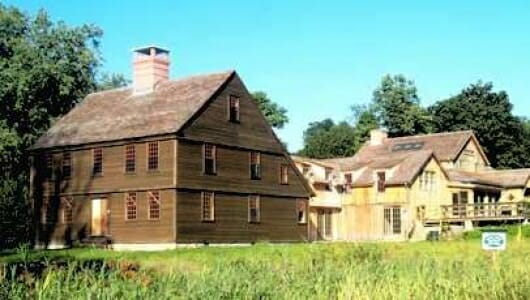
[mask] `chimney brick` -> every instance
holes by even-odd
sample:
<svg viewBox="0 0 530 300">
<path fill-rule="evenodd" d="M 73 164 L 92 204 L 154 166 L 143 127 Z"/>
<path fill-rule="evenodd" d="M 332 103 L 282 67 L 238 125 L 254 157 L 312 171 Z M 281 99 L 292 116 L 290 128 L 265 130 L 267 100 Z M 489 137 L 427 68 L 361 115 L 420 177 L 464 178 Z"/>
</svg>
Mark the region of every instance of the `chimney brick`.
<svg viewBox="0 0 530 300">
<path fill-rule="evenodd" d="M 149 93 L 153 91 L 158 83 L 169 79 L 169 68 L 170 62 L 168 50 L 154 46 L 150 46 L 148 47 L 144 47 L 133 50 L 133 89 L 135 94 Z"/>
</svg>

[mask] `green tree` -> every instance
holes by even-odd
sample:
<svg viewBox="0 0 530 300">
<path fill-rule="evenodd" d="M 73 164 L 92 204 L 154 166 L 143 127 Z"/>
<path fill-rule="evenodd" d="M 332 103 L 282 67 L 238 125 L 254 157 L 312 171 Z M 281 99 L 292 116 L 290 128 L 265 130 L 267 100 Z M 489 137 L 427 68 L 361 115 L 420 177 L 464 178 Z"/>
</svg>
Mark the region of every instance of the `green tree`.
<svg viewBox="0 0 530 300">
<path fill-rule="evenodd" d="M 353 118 L 352 116 L 355 132 L 355 139 L 353 147 L 354 152 L 357 152 L 362 146 L 370 137 L 370 131 L 379 127 L 375 113 L 373 107 L 364 105 L 355 105 L 351 107 Z"/>
<path fill-rule="evenodd" d="M 96 89 L 95 74 L 100 62 L 98 47 L 102 31 L 97 27 L 90 25 L 70 27 L 61 22 L 53 22 L 44 10 L 39 11 L 34 17 L 25 14 L 16 8 L 0 5 L 0 71 L 0 158 L 1 162 L 0 187 L 0 247 L 11 246 L 18 241 L 12 237 L 28 237 L 29 224 L 19 225 L 25 221 L 31 220 L 28 209 L 29 156 L 26 150 L 36 139 L 48 129 L 52 121 L 67 112 L 89 92 Z"/>
<path fill-rule="evenodd" d="M 426 110 L 420 107 L 420 102 L 415 85 L 412 81 L 406 79 L 403 75 L 399 74 L 394 76 L 386 75 L 382 78 L 380 85 L 373 93 L 372 106 L 379 124 L 387 129 L 389 136 L 393 137 L 419 134 L 426 133 L 431 131 L 430 118 Z"/>
<path fill-rule="evenodd" d="M 283 128 L 285 124 L 289 121 L 287 114 L 287 109 L 279 105 L 271 100 L 266 93 L 261 91 L 258 91 L 251 94 L 254 100 L 258 105 L 264 115 L 271 126 L 275 128 L 279 129 Z"/>
<path fill-rule="evenodd" d="M 114 89 L 127 86 L 130 84 L 130 80 L 126 79 L 123 74 L 110 73 L 104 73 L 98 81 L 97 84 L 97 90 L 100 91 Z"/>
<path fill-rule="evenodd" d="M 344 121 L 336 124 L 330 119 L 326 119 L 322 121 L 310 123 L 308 128 L 304 133 L 304 145 L 303 149 L 299 151 L 299 155 L 315 158 L 326 158 L 350 156 L 354 154 L 355 132 L 351 125 Z"/>
<path fill-rule="evenodd" d="M 438 102 L 429 108 L 433 118 L 435 129 L 438 132 L 464 130 L 474 130 L 481 144 L 493 167 L 504 168 L 513 168 L 529 166 L 530 162 L 528 154 L 525 150 L 525 127 L 528 131 L 528 126 L 512 114 L 512 105 L 506 92 L 502 91 L 495 92 L 491 83 L 478 82 L 467 87 L 456 96 Z"/>
</svg>

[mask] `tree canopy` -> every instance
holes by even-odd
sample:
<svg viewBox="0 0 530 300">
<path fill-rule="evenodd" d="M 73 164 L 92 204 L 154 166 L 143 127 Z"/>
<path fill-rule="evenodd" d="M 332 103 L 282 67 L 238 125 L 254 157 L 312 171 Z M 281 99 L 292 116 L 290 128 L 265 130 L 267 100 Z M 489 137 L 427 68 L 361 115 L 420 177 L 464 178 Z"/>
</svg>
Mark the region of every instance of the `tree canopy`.
<svg viewBox="0 0 530 300">
<path fill-rule="evenodd" d="M 28 202 L 29 158 L 27 148 L 43 133 L 48 129 L 52 121 L 65 113 L 84 98 L 86 94 L 96 88 L 95 74 L 101 62 L 98 48 L 102 32 L 99 28 L 91 25 L 71 27 L 61 22 L 53 22 L 45 11 L 41 10 L 33 17 L 25 14 L 15 8 L 0 5 L 0 71 L 0 152 L 0 221 L 0 248 L 16 242 L 15 238 L 24 238 L 30 233 L 27 223 L 20 228 L 11 224 L 22 224 L 21 220 L 29 220 Z"/>
<path fill-rule="evenodd" d="M 308 128 L 304 133 L 304 148 L 297 154 L 304 156 L 315 158 L 326 158 L 348 156 L 353 155 L 355 148 L 354 149 L 355 137 L 355 131 L 351 125 L 344 121 L 337 124 L 329 118 L 322 121 L 310 123 Z"/>
<path fill-rule="evenodd" d="M 434 123 L 435 131 L 441 132 L 473 129 L 493 167 L 508 168 L 524 167 L 529 165 L 529 153 L 525 146 L 526 123 L 512 114 L 512 105 L 506 92 L 502 91 L 495 92 L 491 83 L 478 82 L 466 87 L 457 95 L 438 102 L 429 108 Z"/>
<path fill-rule="evenodd" d="M 286 123 L 288 123 L 289 119 L 287 115 L 287 109 L 286 109 L 270 99 L 266 93 L 261 91 L 256 92 L 252 93 L 253 100 L 257 103 L 262 112 L 271 126 L 275 128 L 279 129 L 283 128 Z"/>
</svg>

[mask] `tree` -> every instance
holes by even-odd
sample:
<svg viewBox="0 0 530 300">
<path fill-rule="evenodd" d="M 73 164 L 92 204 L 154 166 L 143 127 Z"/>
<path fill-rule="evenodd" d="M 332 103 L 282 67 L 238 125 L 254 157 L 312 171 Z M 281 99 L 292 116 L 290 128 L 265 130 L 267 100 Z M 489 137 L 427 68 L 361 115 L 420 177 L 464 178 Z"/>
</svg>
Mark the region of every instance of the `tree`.
<svg viewBox="0 0 530 300">
<path fill-rule="evenodd" d="M 304 133 L 304 148 L 297 154 L 304 156 L 315 158 L 326 158 L 350 156 L 354 154 L 355 132 L 351 125 L 344 121 L 336 124 L 330 119 L 326 119 L 322 121 L 310 123 L 308 128 Z"/>
<path fill-rule="evenodd" d="M 110 74 L 108 73 L 104 73 L 98 81 L 97 84 L 97 89 L 98 91 L 114 89 L 127 86 L 130 84 L 130 80 L 126 79 L 123 74 L 118 74 L 114 73 Z"/>
<path fill-rule="evenodd" d="M 89 92 L 96 88 L 95 75 L 100 62 L 98 47 L 102 31 L 93 25 L 84 25 L 77 27 L 70 27 L 61 22 L 53 22 L 44 10 L 39 11 L 33 18 L 12 7 L 0 5 L 0 67 L 0 142 L 0 158 L 1 162 L 0 187 L 0 248 L 13 245 L 18 242 L 14 237 L 29 237 L 28 224 L 17 226 L 25 220 L 31 220 L 28 207 L 29 157 L 27 149 L 36 139 L 48 129 L 52 121 L 67 112 Z"/>
<path fill-rule="evenodd" d="M 355 132 L 355 139 L 353 149 L 356 153 L 362 146 L 370 137 L 370 131 L 379 127 L 377 122 L 377 118 L 374 111 L 373 107 L 364 105 L 355 105 L 351 107 L 353 118 L 352 116 Z"/>
<path fill-rule="evenodd" d="M 504 168 L 514 168 L 528 166 L 529 162 L 528 152 L 525 151 L 524 138 L 525 130 L 524 123 L 512 114 L 512 105 L 506 92 L 502 91 L 495 92 L 491 83 L 478 82 L 465 88 L 457 95 L 448 99 L 437 102 L 429 109 L 433 117 L 436 132 L 464 130 L 474 130 L 481 144 L 493 167 Z"/>
<path fill-rule="evenodd" d="M 284 127 L 284 126 L 289 120 L 287 116 L 287 110 L 283 107 L 274 102 L 268 97 L 266 93 L 261 91 L 256 92 L 252 93 L 253 100 L 257 103 L 262 112 L 271 126 L 275 128 L 280 129 Z"/>
<path fill-rule="evenodd" d="M 373 93 L 372 105 L 374 112 L 377 117 L 379 125 L 385 127 L 388 131 L 389 136 L 393 137 L 419 134 L 431 132 L 430 119 L 427 111 L 420 107 L 420 102 L 415 85 L 412 81 L 408 80 L 402 75 L 385 75 L 382 79 L 380 85 Z"/>
</svg>

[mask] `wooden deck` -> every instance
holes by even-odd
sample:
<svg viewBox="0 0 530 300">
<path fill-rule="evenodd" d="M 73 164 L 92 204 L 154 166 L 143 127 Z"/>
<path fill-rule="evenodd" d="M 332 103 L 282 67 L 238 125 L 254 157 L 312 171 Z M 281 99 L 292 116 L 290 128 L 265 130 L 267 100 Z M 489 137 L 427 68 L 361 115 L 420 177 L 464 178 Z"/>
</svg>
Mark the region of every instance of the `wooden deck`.
<svg viewBox="0 0 530 300">
<path fill-rule="evenodd" d="M 440 212 L 441 220 L 428 218 L 424 219 L 424 223 L 430 223 L 443 221 L 452 222 L 478 221 L 524 220 L 529 218 L 530 214 L 530 203 L 524 202 L 514 202 L 512 203 L 480 203 L 457 205 L 442 205 L 440 208 Z"/>
</svg>

